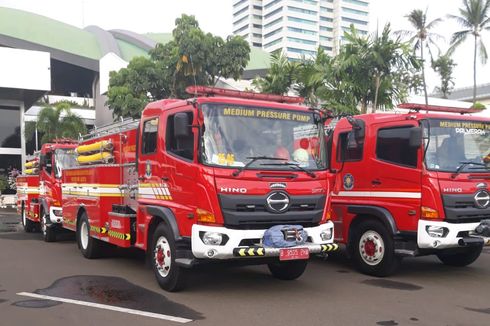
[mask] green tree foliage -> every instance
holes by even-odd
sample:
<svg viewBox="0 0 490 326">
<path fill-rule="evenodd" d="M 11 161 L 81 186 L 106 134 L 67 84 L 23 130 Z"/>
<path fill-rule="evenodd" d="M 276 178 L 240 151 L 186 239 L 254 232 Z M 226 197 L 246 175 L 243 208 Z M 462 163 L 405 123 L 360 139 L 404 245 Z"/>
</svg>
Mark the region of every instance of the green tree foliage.
<svg viewBox="0 0 490 326">
<path fill-rule="evenodd" d="M 208 33 L 203 32 L 194 16 L 183 15 L 176 20 L 176 25 L 173 31 L 173 40 L 166 44 L 159 44 L 149 52 L 149 58 L 141 57 L 135 58 L 129 63 L 128 67 L 111 73 L 107 104 L 113 111 L 113 117 L 138 117 L 145 106 L 149 101 L 171 97 L 186 98 L 185 88 L 190 85 L 215 85 L 220 77 L 239 79 L 248 63 L 250 56 L 250 48 L 248 44 L 243 38 L 236 36 L 230 36 L 226 40 Z"/>
<path fill-rule="evenodd" d="M 296 80 L 296 75 L 298 72 L 299 67 L 297 63 L 292 61 L 289 61 L 287 57 L 282 54 L 282 52 L 274 52 L 271 56 L 271 65 L 265 77 L 261 78 L 262 77 L 257 78 L 253 81 L 253 85 L 262 92 L 271 94 L 284 95 L 288 93 L 291 89 Z"/>
<path fill-rule="evenodd" d="M 432 61 L 432 67 L 435 72 L 439 74 L 440 80 L 440 86 L 436 86 L 436 91 L 441 93 L 443 98 L 447 99 L 451 92 L 454 87 L 454 83 L 453 70 L 456 65 L 457 64 L 453 61 L 448 53 L 440 56 L 436 60 Z"/>
<path fill-rule="evenodd" d="M 473 58 L 473 79 L 474 83 L 473 88 L 473 104 L 476 104 L 476 75 L 477 71 L 476 66 L 478 52 L 482 64 L 485 64 L 488 58 L 487 51 L 482 37 L 483 31 L 490 31 L 490 0 L 463 0 L 463 8 L 460 8 L 460 15 L 448 15 L 449 18 L 456 21 L 463 29 L 463 30 L 453 33 L 451 40 L 451 45 L 448 52 L 451 53 L 469 38 L 473 38 L 474 45 Z"/>
<path fill-rule="evenodd" d="M 68 138 L 77 139 L 79 135 L 87 132 L 86 127 L 82 119 L 70 111 L 70 104 L 61 102 L 55 104 L 54 107 L 49 106 L 45 107 L 39 112 L 36 124 L 26 124 L 26 129 L 25 133 L 27 138 L 31 138 L 35 131 L 37 124 L 37 130 L 42 133 L 41 144 L 47 143 L 57 138 Z"/>
<path fill-rule="evenodd" d="M 0 175 L 0 194 L 5 191 L 5 190 L 9 188 L 9 185 L 7 177 L 3 175 Z"/>
<path fill-rule="evenodd" d="M 424 49 L 427 48 L 432 59 L 433 58 L 432 49 L 434 47 L 439 49 L 436 43 L 436 39 L 442 39 L 441 35 L 431 32 L 434 27 L 442 21 L 442 19 L 438 18 L 428 22 L 427 19 L 427 9 L 425 12 L 419 9 L 413 9 L 406 17 L 412 26 L 413 30 L 411 31 L 399 31 L 399 35 L 410 37 L 409 41 L 413 46 L 413 51 L 420 51 L 420 59 L 422 63 L 421 67 L 422 71 L 422 83 L 426 106 L 428 102 L 427 88 L 425 80 L 425 68 Z"/>
</svg>

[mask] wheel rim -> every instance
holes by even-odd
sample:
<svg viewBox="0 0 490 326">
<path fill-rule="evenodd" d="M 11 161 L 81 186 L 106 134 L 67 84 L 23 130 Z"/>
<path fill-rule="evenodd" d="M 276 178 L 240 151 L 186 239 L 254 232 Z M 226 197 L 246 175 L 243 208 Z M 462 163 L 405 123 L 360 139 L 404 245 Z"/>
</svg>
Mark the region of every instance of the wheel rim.
<svg viewBox="0 0 490 326">
<path fill-rule="evenodd" d="M 171 265 L 172 261 L 171 256 L 171 249 L 168 240 L 164 236 L 160 236 L 155 244 L 154 253 L 154 263 L 156 267 L 159 274 L 163 277 L 167 277 L 171 269 Z"/>
<path fill-rule="evenodd" d="M 47 233 L 47 224 L 46 226 L 47 219 L 46 214 L 43 214 L 41 220 L 41 228 L 43 235 L 46 235 Z"/>
<path fill-rule="evenodd" d="M 380 234 L 372 230 L 369 230 L 364 233 L 360 239 L 359 244 L 359 252 L 362 259 L 366 264 L 373 266 L 379 264 L 382 260 L 384 256 L 385 251 L 385 247 L 384 242 Z"/>
<path fill-rule="evenodd" d="M 88 245 L 88 236 L 89 238 L 88 226 L 86 222 L 87 221 L 82 221 L 80 232 L 80 239 L 81 245 L 83 249 L 86 249 Z"/>
</svg>

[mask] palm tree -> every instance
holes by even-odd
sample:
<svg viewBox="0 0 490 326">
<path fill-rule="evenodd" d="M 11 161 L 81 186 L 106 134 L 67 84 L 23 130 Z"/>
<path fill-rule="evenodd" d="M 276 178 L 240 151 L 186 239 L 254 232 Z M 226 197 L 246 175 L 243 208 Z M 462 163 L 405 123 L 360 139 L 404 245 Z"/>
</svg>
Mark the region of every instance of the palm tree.
<svg viewBox="0 0 490 326">
<path fill-rule="evenodd" d="M 451 53 L 472 35 L 474 42 L 473 65 L 473 79 L 474 83 L 473 88 L 473 106 L 476 102 L 476 69 L 477 53 L 479 49 L 481 63 L 485 64 L 488 58 L 488 57 L 485 45 L 482 39 L 482 31 L 490 31 L 490 0 L 463 0 L 463 8 L 459 8 L 460 16 L 451 15 L 447 16 L 459 23 L 464 29 L 453 34 L 451 40 L 451 44 L 448 52 Z"/>
<path fill-rule="evenodd" d="M 414 45 L 413 46 L 414 51 L 420 50 L 420 58 L 422 62 L 422 80 L 426 106 L 428 102 L 427 88 L 425 79 L 424 56 L 424 48 L 427 48 L 432 59 L 431 45 L 432 46 L 438 47 L 435 41 L 443 36 L 429 31 L 442 21 L 440 18 L 435 19 L 430 22 L 427 22 L 427 9 L 425 12 L 419 9 L 415 9 L 405 16 L 413 27 L 413 31 L 399 31 L 400 34 L 409 36 L 410 38 L 409 42 Z"/>
<path fill-rule="evenodd" d="M 253 85 L 258 88 L 260 92 L 273 94 L 284 95 L 288 93 L 294 83 L 299 64 L 297 62 L 289 61 L 287 57 L 279 51 L 271 55 L 271 65 L 267 75 L 263 78 L 258 78 L 253 81 Z"/>
<path fill-rule="evenodd" d="M 456 64 L 447 52 L 446 54 L 442 55 L 437 59 L 432 61 L 432 67 L 435 72 L 439 74 L 440 78 L 440 86 L 435 87 L 436 91 L 441 93 L 443 98 L 447 99 L 451 92 L 453 88 L 455 83 L 454 84 L 453 70 Z"/>
<path fill-rule="evenodd" d="M 80 133 L 86 133 L 86 127 L 82 119 L 78 116 L 71 112 L 69 103 L 60 102 L 54 105 L 54 107 L 48 106 L 45 107 L 39 112 L 37 122 L 34 124 L 26 124 L 26 137 L 30 139 L 36 130 L 42 133 L 41 144 L 47 143 L 57 138 L 68 138 L 77 139 Z"/>
</svg>

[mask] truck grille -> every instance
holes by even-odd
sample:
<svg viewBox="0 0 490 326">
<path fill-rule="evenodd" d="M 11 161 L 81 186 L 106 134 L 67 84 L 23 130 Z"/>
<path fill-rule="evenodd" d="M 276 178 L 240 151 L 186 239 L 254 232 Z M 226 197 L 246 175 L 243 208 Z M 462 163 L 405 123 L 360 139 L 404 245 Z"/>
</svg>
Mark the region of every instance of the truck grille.
<svg viewBox="0 0 490 326">
<path fill-rule="evenodd" d="M 323 216 L 326 197 L 325 195 L 306 196 L 293 196 L 289 195 L 290 204 L 287 210 L 281 213 L 274 213 L 267 209 L 267 196 L 219 195 L 225 226 L 237 229 L 254 229 L 267 228 L 279 224 L 298 224 L 306 227 L 318 225 Z"/>
<path fill-rule="evenodd" d="M 479 222 L 484 219 L 490 219 L 490 208 L 482 209 L 476 207 L 474 198 L 474 194 L 467 194 L 461 195 L 457 195 L 443 195 L 443 200 L 445 209 L 446 219 L 448 222 L 455 223 L 468 223 Z"/>
</svg>

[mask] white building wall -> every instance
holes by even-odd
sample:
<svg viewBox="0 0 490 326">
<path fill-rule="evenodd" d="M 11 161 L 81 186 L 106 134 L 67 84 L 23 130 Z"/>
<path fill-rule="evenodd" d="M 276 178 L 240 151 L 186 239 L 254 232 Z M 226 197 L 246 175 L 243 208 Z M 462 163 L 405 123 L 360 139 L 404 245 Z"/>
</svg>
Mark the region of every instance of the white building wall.
<svg viewBox="0 0 490 326">
<path fill-rule="evenodd" d="M 271 52 L 281 49 L 290 59 L 298 59 L 302 57 L 308 57 L 315 54 L 319 46 L 323 47 L 329 54 L 337 53 L 344 31 L 352 24 L 361 31 L 367 32 L 369 19 L 369 0 L 265 0 L 261 1 L 255 0 L 235 0 L 233 4 L 234 24 L 233 28 L 234 34 L 244 36 L 251 45 L 258 45 L 258 29 L 252 30 L 251 26 L 258 23 L 259 7 L 261 6 L 262 27 L 261 31 L 262 35 L 261 42 L 263 50 Z"/>
</svg>

